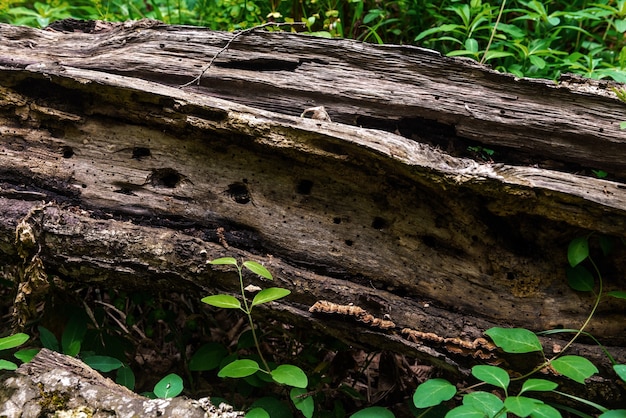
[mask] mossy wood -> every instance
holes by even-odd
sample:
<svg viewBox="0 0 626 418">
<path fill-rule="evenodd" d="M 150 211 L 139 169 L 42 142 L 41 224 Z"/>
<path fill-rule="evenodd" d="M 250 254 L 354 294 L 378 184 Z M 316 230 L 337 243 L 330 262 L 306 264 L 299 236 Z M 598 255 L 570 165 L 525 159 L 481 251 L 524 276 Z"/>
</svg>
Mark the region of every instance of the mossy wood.
<svg viewBox="0 0 626 418">
<path fill-rule="evenodd" d="M 233 34 L 145 21 L 121 24 L 67 22 L 47 31 L 0 25 L 0 250 L 5 261 L 16 266 L 37 253 L 47 273 L 68 281 L 188 291 L 191 298 L 238 289 L 234 272 L 206 265 L 207 260 L 227 256 L 260 261 L 273 273 L 276 285 L 292 290 L 291 296 L 272 305 L 271 316 L 375 349 L 390 349 L 423 358 L 448 370 L 466 372 L 476 360 L 458 356 L 441 346 L 411 343 L 399 333 L 404 327 L 444 337 L 477 338 L 491 326 L 516 326 L 536 330 L 580 327 L 589 312 L 594 297 L 570 290 L 565 275 L 568 241 L 596 230 L 619 241 L 626 237 L 626 134 L 618 129 L 626 108 L 615 96 L 608 83 L 567 78 L 559 82 L 515 79 L 466 60 L 445 58 L 432 51 L 406 46 L 374 46 L 346 40 L 329 40 L 294 34 L 256 31 L 233 38 Z M 619 362 L 626 362 L 623 301 L 606 298 L 588 330 L 606 344 Z M 396 328 L 384 330 L 338 317 L 311 315 L 307 309 L 318 300 L 359 306 L 378 317 L 394 321 Z M 611 258 L 601 264 L 607 290 L 624 289 L 624 247 L 618 243 Z M 16 247 L 16 228 L 23 218 L 33 229 L 33 242 L 21 242 L 21 256 Z M 599 348 L 576 344 L 575 350 L 588 356 L 606 372 L 608 366 Z M 464 157 L 468 146 L 495 149 L 494 162 Z M 323 105 L 333 122 L 299 117 L 306 109 Z M 610 388 L 610 401 L 623 401 L 623 390 L 609 382 L 597 382 Z M 609 180 L 587 176 L 592 168 L 608 171 Z M 195 78 L 217 56 L 198 84 L 182 86 Z"/>
</svg>

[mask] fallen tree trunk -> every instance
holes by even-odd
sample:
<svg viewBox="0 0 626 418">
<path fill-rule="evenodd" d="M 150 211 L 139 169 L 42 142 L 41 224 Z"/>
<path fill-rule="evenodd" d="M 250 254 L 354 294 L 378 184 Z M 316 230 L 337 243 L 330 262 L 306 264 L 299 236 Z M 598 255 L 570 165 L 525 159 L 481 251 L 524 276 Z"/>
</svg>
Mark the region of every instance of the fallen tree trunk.
<svg viewBox="0 0 626 418">
<path fill-rule="evenodd" d="M 620 240 L 626 236 L 625 145 L 618 127 L 623 107 L 606 84 L 517 80 L 464 60 L 446 59 L 433 52 L 411 47 L 382 47 L 277 33 L 251 32 L 227 44 L 234 35 L 144 21 L 130 24 L 93 25 L 89 33 L 64 33 L 0 25 L 0 209 L 0 249 L 10 264 L 41 262 L 40 268 L 65 280 L 149 288 L 154 286 L 188 291 L 199 297 L 221 290 L 237 291 L 231 274 L 210 269 L 205 262 L 227 254 L 263 262 L 293 295 L 273 308 L 284 321 L 313 328 L 351 343 L 413 355 L 438 365 L 449 374 L 466 373 L 481 347 L 467 348 L 411 341 L 400 330 L 407 328 L 461 341 L 472 340 L 492 326 L 516 326 L 536 330 L 581 327 L 594 299 L 569 289 L 565 275 L 567 242 L 594 230 Z M 622 300 L 604 300 L 588 330 L 608 345 L 617 362 L 626 363 Z M 383 328 L 361 323 L 357 332 L 339 316 L 311 314 L 308 309 L 319 300 L 362 307 L 378 318 L 388 317 L 395 325 Z M 623 248 L 602 265 L 606 290 L 623 288 Z M 478 161 L 458 156 L 469 145 L 494 147 L 507 158 L 502 162 Z M 610 374 L 610 366 L 599 348 L 580 344 L 574 347 Z M 325 107 L 333 122 L 297 117 L 309 107 Z M 623 402 L 623 388 L 602 380 L 609 402 Z M 565 170 L 610 170 L 613 182 Z M 215 63 L 196 84 L 181 89 L 216 55 Z M 20 314 L 28 317 L 26 302 Z"/>
</svg>

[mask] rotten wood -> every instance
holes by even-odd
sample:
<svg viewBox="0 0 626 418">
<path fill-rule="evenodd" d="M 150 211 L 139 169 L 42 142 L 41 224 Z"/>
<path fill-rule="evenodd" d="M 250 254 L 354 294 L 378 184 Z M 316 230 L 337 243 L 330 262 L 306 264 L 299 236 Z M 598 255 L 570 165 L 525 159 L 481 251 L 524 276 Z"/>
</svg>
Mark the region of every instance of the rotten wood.
<svg viewBox="0 0 626 418">
<path fill-rule="evenodd" d="M 229 255 L 262 261 L 292 294 L 283 304 L 273 304 L 274 313 L 286 321 L 372 348 L 386 348 L 431 360 L 443 369 L 467 371 L 472 361 L 436 345 L 416 344 L 401 335 L 400 329 L 409 328 L 445 338 L 475 339 L 492 326 L 519 326 L 534 330 L 580 327 L 590 309 L 593 297 L 570 290 L 565 277 L 567 242 L 595 230 L 619 240 L 626 237 L 626 187 L 618 180 L 626 176 L 623 133 L 617 128 L 624 108 L 605 84 L 517 80 L 464 60 L 442 58 L 434 52 L 412 47 L 382 47 L 289 34 L 254 32 L 238 38 L 202 77 L 200 86 L 178 87 L 195 76 L 233 35 L 196 28 L 166 26 L 155 21 L 93 27 L 90 33 L 63 33 L 0 25 L 0 252 L 15 265 L 23 262 L 14 243 L 17 225 L 26 217 L 35 237 L 27 253 L 40 259 L 47 272 L 69 280 L 185 290 L 201 296 L 217 290 L 237 291 L 232 274 L 207 268 L 207 259 Z M 606 299 L 588 329 L 605 343 L 619 362 L 626 362 L 623 301 Z M 433 145 L 477 141 L 554 162 L 533 166 L 472 160 Z M 307 312 L 319 300 L 361 307 L 376 317 L 392 320 L 397 328 L 380 330 L 365 323 L 357 325 Z M 619 248 L 602 266 L 607 290 L 623 288 L 625 250 Z M 612 171 L 613 182 L 556 169 L 573 164 Z M 607 374 L 610 367 L 597 347 L 578 344 L 574 349 L 592 358 Z M 305 108 L 324 105 L 333 122 L 299 118 Z M 617 404 L 625 397 L 614 387 Z"/>
</svg>

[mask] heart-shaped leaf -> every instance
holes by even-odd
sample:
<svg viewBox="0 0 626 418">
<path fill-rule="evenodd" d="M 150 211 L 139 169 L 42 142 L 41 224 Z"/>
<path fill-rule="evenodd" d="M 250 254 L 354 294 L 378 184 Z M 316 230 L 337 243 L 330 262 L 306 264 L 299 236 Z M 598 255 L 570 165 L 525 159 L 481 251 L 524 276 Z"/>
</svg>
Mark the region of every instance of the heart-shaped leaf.
<svg viewBox="0 0 626 418">
<path fill-rule="evenodd" d="M 181 377 L 173 373 L 166 376 L 157 383 L 154 387 L 153 391 L 155 395 L 159 398 L 170 398 L 178 396 L 182 392 L 183 388 L 183 381 Z"/>
<path fill-rule="evenodd" d="M 308 379 L 305 373 L 299 367 L 285 364 L 286 365 L 280 365 L 275 369 L 271 371 L 271 375 L 272 379 L 278 383 L 300 388 L 306 388 L 308 384 Z"/>
<path fill-rule="evenodd" d="M 571 267 L 574 267 L 586 259 L 589 255 L 589 248 L 588 239 L 585 237 L 579 237 L 572 240 L 569 245 L 567 254 L 569 263 Z"/>
</svg>

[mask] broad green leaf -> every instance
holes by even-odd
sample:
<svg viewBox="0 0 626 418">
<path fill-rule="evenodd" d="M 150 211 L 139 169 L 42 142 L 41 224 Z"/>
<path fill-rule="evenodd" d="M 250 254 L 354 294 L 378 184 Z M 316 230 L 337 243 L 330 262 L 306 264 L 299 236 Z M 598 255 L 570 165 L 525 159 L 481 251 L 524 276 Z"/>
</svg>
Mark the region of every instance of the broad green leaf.
<svg viewBox="0 0 626 418">
<path fill-rule="evenodd" d="M 622 364 L 616 364 L 618 365 L 613 365 L 613 368 L 614 370 L 621 379 L 626 382 L 626 365 Z"/>
<path fill-rule="evenodd" d="M 396 416 L 392 412 L 385 408 L 377 406 L 369 407 L 359 411 L 355 413 L 350 416 L 352 418 L 393 418 Z"/>
<path fill-rule="evenodd" d="M 44 348 L 46 348 L 53 351 L 60 352 L 60 348 L 59 343 L 55 335 L 50 331 L 46 328 L 42 326 L 37 326 L 40 336 L 40 340 Z"/>
<path fill-rule="evenodd" d="M 544 350 L 536 335 L 530 331 L 522 328 L 504 328 L 494 327 L 484 332 L 494 341 L 494 343 L 504 351 L 510 353 L 525 353 Z"/>
<path fill-rule="evenodd" d="M 545 59 L 544 61 L 541 57 L 534 55 L 530 55 L 529 58 L 530 62 L 538 68 L 541 69 L 545 68 L 546 64 Z"/>
<path fill-rule="evenodd" d="M 463 404 L 473 408 L 474 410 L 481 411 L 489 417 L 493 417 L 499 411 L 503 408 L 503 403 L 501 399 L 491 393 L 480 391 L 467 394 L 463 396 Z"/>
<path fill-rule="evenodd" d="M 154 387 L 153 391 L 156 396 L 163 399 L 168 398 L 176 397 L 182 392 L 183 388 L 183 381 L 181 377 L 173 373 L 166 376 L 157 383 Z"/>
<path fill-rule="evenodd" d="M 435 33 L 443 32 L 447 32 L 454 31 L 460 28 L 461 28 L 461 26 L 456 24 L 445 24 L 440 26 L 428 29 L 424 31 L 417 35 L 414 41 L 418 41 L 426 37 Z"/>
<path fill-rule="evenodd" d="M 74 358 L 80 352 L 81 346 L 87 330 L 86 316 L 82 315 L 75 315 L 70 318 L 66 326 L 62 335 L 61 341 L 63 353 Z"/>
<path fill-rule="evenodd" d="M 278 383 L 300 388 L 306 388 L 308 384 L 308 379 L 305 373 L 299 367 L 291 365 L 286 364 L 284 365 L 280 365 L 275 369 L 271 371 L 271 375 L 272 379 Z"/>
<path fill-rule="evenodd" d="M 485 382 L 505 390 L 507 389 L 510 382 L 510 378 L 507 372 L 499 367 L 486 365 L 477 365 L 472 368 L 472 375 L 478 379 Z"/>
<path fill-rule="evenodd" d="M 259 366 L 257 362 L 249 359 L 242 359 L 240 360 L 236 360 L 228 364 L 221 369 L 218 374 L 218 377 L 224 377 L 239 378 L 249 376 L 260 370 Z"/>
<path fill-rule="evenodd" d="M 599 244 L 604 256 L 608 256 L 613 250 L 614 246 L 614 242 L 612 238 L 608 236 L 602 234 L 599 238 Z M 605 176 L 599 177 L 601 176 L 596 173 L 595 173 L 598 177 L 602 178 L 607 176 L 609 174 L 605 172 L 600 170 L 604 175 Z"/>
<path fill-rule="evenodd" d="M 471 52 L 473 53 L 477 53 L 478 51 L 478 43 L 476 40 L 476 39 L 471 38 L 467 38 L 464 44 L 466 49 Z"/>
<path fill-rule="evenodd" d="M 445 379 L 435 378 L 437 379 L 430 379 L 419 385 L 414 393 L 413 398 L 414 405 L 418 408 L 426 408 L 437 405 L 452 398 L 457 393 L 457 388 Z"/>
<path fill-rule="evenodd" d="M 292 291 L 282 288 L 272 287 L 274 288 L 263 289 L 257 294 L 255 296 L 252 302 L 251 307 L 272 301 L 280 299 L 290 294 Z"/>
<path fill-rule="evenodd" d="M 270 414 L 262 408 L 258 407 L 252 409 L 245 414 L 245 418 L 270 418 Z"/>
<path fill-rule="evenodd" d="M 14 357 L 20 360 L 25 363 L 29 362 L 30 361 L 39 353 L 40 349 L 39 348 L 35 348 L 33 349 L 24 349 L 20 350 L 15 353 L 14 352 Z"/>
<path fill-rule="evenodd" d="M 612 292 L 608 292 L 607 295 L 617 298 L 624 299 L 626 299 L 626 291 L 610 291 Z"/>
<path fill-rule="evenodd" d="M 531 398 L 520 396 L 514 396 L 512 397 L 507 397 L 504 402 L 504 404 L 507 410 L 508 411 L 513 413 L 520 417 L 526 417 L 533 413 L 538 405 L 544 404 L 539 400 Z"/>
<path fill-rule="evenodd" d="M 519 394 L 528 391 L 550 391 L 556 389 L 559 385 L 556 383 L 548 380 L 540 379 L 529 379 L 524 382 L 521 390 Z"/>
<path fill-rule="evenodd" d="M 554 360 L 549 364 L 559 373 L 579 383 L 584 384 L 586 379 L 592 376 L 594 374 L 599 372 L 595 365 L 585 358 L 578 356 L 571 355 L 561 357 Z"/>
<path fill-rule="evenodd" d="M 0 359 L 0 370 L 8 370 L 12 371 L 17 369 L 18 367 L 15 363 L 2 359 Z"/>
<path fill-rule="evenodd" d="M 124 367 L 119 368 L 116 375 L 116 383 L 125 387 L 133 391 L 135 387 L 135 376 L 131 368 L 127 366 L 122 366 Z"/>
<path fill-rule="evenodd" d="M 242 309 L 240 301 L 236 298 L 232 296 L 228 295 L 211 295 L 213 296 L 208 296 L 201 299 L 202 302 L 219 308 L 236 309 Z"/>
<path fill-rule="evenodd" d="M 123 366 L 122 362 L 115 358 L 108 356 L 100 356 L 94 355 L 83 359 L 83 362 L 92 368 L 99 371 L 104 372 L 109 372 L 117 369 Z"/>
<path fill-rule="evenodd" d="M 212 343 L 208 343 L 202 346 L 194 353 L 189 362 L 189 370 L 194 371 L 206 371 L 215 369 L 219 367 L 220 363 L 228 354 L 228 352 L 224 345 L 213 342 Z"/>
<path fill-rule="evenodd" d="M 588 239 L 585 237 L 579 237 L 572 240 L 569 245 L 567 253 L 569 262 L 571 267 L 574 267 L 586 259 L 589 255 L 589 248 Z"/>
<path fill-rule="evenodd" d="M 612 410 L 605 412 L 598 417 L 599 418 L 622 418 L 626 417 L 626 409 L 622 409 L 618 410 Z"/>
<path fill-rule="evenodd" d="M 466 405 L 461 405 L 449 411 L 445 416 L 445 418 L 485 418 L 485 414 L 483 411 L 475 409 L 473 407 Z"/>
<path fill-rule="evenodd" d="M 17 333 L 6 337 L 0 338 L 0 350 L 5 350 L 17 347 L 21 345 L 27 341 L 30 337 L 26 334 L 22 333 Z"/>
<path fill-rule="evenodd" d="M 243 264 L 244 267 L 256 274 L 264 278 L 271 280 L 273 280 L 272 274 L 268 271 L 265 267 L 258 263 L 253 261 L 245 261 Z"/>
<path fill-rule="evenodd" d="M 568 285 L 573 289 L 577 291 L 592 291 L 594 287 L 595 281 L 593 276 L 584 266 L 580 264 L 574 267 L 567 267 L 566 272 L 567 277 L 568 281 Z"/>
<path fill-rule="evenodd" d="M 222 257 L 224 258 L 220 258 L 209 261 L 208 264 L 219 265 L 233 265 L 237 266 L 238 264 L 236 259 L 231 257 Z"/>
<path fill-rule="evenodd" d="M 278 399 L 276 397 L 266 396 L 255 401 L 250 407 L 251 409 L 256 408 L 261 408 L 265 410 L 273 418 L 294 418 L 289 404 Z"/>
<path fill-rule="evenodd" d="M 312 418 L 314 411 L 314 401 L 313 396 L 307 395 L 307 391 L 305 388 L 301 388 L 293 387 L 290 392 L 290 398 L 295 407 L 303 414 L 305 418 Z"/>
<path fill-rule="evenodd" d="M 558 410 L 551 406 L 546 404 L 540 404 L 535 406 L 535 408 L 529 417 L 534 418 L 562 418 L 561 414 Z"/>
</svg>

